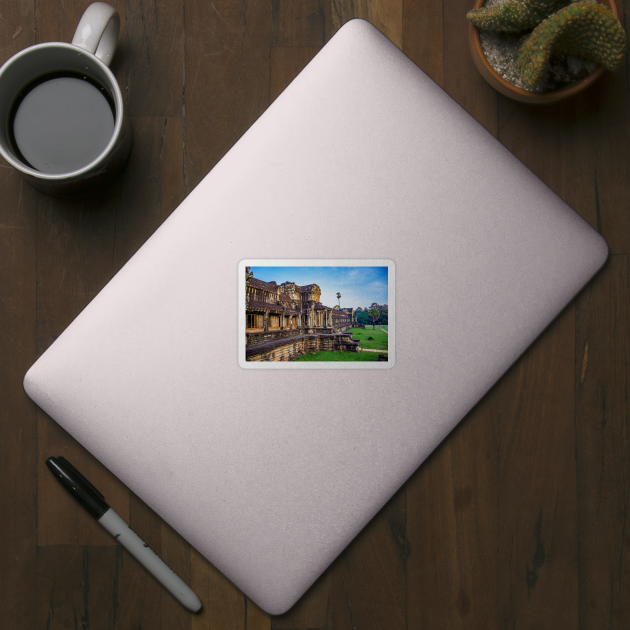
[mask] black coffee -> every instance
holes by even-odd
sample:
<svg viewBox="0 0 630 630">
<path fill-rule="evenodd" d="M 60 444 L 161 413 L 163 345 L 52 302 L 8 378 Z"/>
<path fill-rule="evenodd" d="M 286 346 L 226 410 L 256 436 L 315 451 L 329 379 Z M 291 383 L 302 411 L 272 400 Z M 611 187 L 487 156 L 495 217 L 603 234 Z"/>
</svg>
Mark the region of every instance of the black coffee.
<svg viewBox="0 0 630 630">
<path fill-rule="evenodd" d="M 66 74 L 43 77 L 28 85 L 19 96 L 14 106 L 11 129 L 16 152 L 23 161 L 38 171 L 53 174 L 69 173 L 84 167 L 98 157 L 106 147 L 112 137 L 114 129 L 114 109 L 111 97 L 105 88 L 80 75 Z"/>
</svg>

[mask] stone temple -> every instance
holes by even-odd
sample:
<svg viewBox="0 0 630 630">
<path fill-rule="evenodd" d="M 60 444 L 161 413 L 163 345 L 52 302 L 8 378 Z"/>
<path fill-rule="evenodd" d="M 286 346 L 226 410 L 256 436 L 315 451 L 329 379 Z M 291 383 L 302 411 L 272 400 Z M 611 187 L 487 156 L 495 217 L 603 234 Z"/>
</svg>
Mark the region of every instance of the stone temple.
<svg viewBox="0 0 630 630">
<path fill-rule="evenodd" d="M 339 350 L 359 352 L 359 341 L 352 340 L 352 334 L 345 331 L 354 325 L 354 310 L 350 308 L 333 308 L 320 303 L 321 289 L 317 284 L 299 286 L 289 280 L 280 284 L 255 279 L 247 266 L 246 274 L 246 361 L 288 361 L 310 352 L 322 350 Z"/>
</svg>

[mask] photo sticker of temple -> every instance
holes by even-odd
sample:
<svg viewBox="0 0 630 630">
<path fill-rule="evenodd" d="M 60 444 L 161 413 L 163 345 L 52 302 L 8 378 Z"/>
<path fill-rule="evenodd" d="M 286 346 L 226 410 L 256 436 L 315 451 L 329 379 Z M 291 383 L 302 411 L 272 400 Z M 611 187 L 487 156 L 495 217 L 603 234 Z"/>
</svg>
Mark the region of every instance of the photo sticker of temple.
<svg viewBox="0 0 630 630">
<path fill-rule="evenodd" d="M 335 267 L 313 266 L 296 267 L 270 266 L 245 266 L 245 361 L 253 362 L 388 362 L 390 332 L 388 298 L 388 266 L 375 267 L 359 266 Z"/>
</svg>

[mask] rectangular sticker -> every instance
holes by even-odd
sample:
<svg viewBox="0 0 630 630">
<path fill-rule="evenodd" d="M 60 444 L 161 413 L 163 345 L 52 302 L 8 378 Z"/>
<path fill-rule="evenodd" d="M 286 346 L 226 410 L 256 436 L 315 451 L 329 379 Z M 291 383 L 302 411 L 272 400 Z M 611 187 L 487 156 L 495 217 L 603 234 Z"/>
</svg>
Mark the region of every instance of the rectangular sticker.
<svg viewBox="0 0 630 630">
<path fill-rule="evenodd" d="M 279 369 L 387 369 L 393 367 L 395 361 L 394 288 L 394 263 L 388 259 L 360 260 L 273 260 L 245 259 L 238 264 L 238 357 L 240 366 L 247 369 Z"/>
</svg>

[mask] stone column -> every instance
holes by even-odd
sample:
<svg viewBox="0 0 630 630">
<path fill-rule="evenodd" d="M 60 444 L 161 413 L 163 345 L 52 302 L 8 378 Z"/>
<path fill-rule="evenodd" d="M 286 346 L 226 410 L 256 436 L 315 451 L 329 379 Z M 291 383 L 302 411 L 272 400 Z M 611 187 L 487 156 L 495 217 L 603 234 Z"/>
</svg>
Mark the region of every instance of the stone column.
<svg viewBox="0 0 630 630">
<path fill-rule="evenodd" d="M 264 314 L 264 331 L 266 332 L 269 330 L 268 325 L 269 315 L 269 311 L 266 310 Z"/>
</svg>

